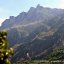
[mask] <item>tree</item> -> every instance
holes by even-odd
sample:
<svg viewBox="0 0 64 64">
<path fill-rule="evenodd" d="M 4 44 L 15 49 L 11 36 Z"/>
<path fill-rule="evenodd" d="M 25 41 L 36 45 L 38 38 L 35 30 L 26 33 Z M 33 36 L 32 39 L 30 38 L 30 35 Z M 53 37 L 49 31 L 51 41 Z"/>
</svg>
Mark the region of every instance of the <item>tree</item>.
<svg viewBox="0 0 64 64">
<path fill-rule="evenodd" d="M 6 40 L 7 34 L 7 32 L 5 31 L 0 31 L 0 64 L 11 64 L 10 60 L 9 62 L 9 58 L 12 54 L 13 56 L 13 49 L 12 48 L 8 49 L 7 44 L 8 46 L 7 38 Z"/>
</svg>

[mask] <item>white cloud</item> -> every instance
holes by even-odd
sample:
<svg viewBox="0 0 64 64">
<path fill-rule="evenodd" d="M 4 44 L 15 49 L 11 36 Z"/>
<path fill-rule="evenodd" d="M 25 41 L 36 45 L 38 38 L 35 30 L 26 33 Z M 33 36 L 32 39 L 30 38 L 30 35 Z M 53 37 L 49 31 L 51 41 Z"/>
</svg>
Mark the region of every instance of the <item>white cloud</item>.
<svg viewBox="0 0 64 64">
<path fill-rule="evenodd" d="M 6 18 L 7 20 L 8 13 L 9 15 L 9 10 L 8 10 L 4 8 L 1 8 L 0 6 L 0 27 L 2 23 Z"/>
<path fill-rule="evenodd" d="M 64 0 L 59 0 L 58 3 L 59 1 L 58 6 L 58 8 L 60 8 L 64 9 Z"/>
<path fill-rule="evenodd" d="M 0 27 L 2 23 L 5 19 L 6 18 L 0 18 Z"/>
</svg>

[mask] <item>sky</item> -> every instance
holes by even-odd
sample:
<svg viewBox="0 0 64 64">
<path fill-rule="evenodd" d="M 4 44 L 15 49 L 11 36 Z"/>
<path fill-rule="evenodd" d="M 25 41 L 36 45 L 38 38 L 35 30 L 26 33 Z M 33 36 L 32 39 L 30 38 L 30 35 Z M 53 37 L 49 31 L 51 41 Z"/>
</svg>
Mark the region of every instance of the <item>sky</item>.
<svg viewBox="0 0 64 64">
<path fill-rule="evenodd" d="M 36 7 L 38 3 L 39 4 L 41 5 L 41 6 L 53 8 L 59 8 L 64 9 L 64 0 L 1 0 L 0 3 L 0 26 L 1 24 L 5 19 L 9 18 L 9 16 L 15 16 L 20 15 L 18 14 L 24 11 L 27 12 L 30 8 L 31 7 Z"/>
</svg>

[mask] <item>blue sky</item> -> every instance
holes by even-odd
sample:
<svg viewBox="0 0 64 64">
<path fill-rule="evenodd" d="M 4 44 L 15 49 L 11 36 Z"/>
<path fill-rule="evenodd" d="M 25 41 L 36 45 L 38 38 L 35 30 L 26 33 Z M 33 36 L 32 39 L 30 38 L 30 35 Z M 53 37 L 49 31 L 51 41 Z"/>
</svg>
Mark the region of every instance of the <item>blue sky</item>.
<svg viewBox="0 0 64 64">
<path fill-rule="evenodd" d="M 39 4 L 41 5 L 41 6 L 55 8 L 63 8 L 64 10 L 64 0 L 1 0 L 0 3 L 0 25 L 2 23 L 4 19 L 9 18 L 9 16 L 16 16 L 23 11 L 28 11 L 30 7 L 36 7 L 38 3 Z"/>
</svg>

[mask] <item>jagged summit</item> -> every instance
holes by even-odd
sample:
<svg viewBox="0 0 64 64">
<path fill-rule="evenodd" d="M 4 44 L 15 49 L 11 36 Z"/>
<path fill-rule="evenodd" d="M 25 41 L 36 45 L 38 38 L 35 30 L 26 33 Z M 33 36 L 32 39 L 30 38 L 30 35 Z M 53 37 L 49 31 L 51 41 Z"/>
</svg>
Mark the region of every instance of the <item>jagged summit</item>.
<svg viewBox="0 0 64 64">
<path fill-rule="evenodd" d="M 42 7 L 39 3 L 36 8 L 43 8 L 43 5 Z"/>
<path fill-rule="evenodd" d="M 40 4 L 38 4 L 37 7 L 40 7 Z"/>
<path fill-rule="evenodd" d="M 49 8 L 44 7 L 39 4 L 35 7 L 37 8 L 33 7 L 31 7 L 28 12 L 21 12 L 18 16 L 14 17 L 15 16 L 10 16 L 10 18 L 4 21 L 2 24 L 1 28 L 8 28 L 21 24 L 26 24 L 34 22 L 38 21 L 36 22 L 41 21 L 45 22 L 44 21 L 44 19 L 46 23 L 47 19 L 46 21 L 47 17 L 49 20 L 51 17 L 55 17 L 53 16 L 57 14 L 55 13 L 58 13 L 61 14 L 59 13 L 63 10 L 61 10 L 58 12 L 57 12 L 58 10 L 57 9 L 55 10 L 56 9 L 52 10 Z"/>
<path fill-rule="evenodd" d="M 14 47 L 16 51 L 15 52 L 15 56 L 13 58 L 14 61 L 20 60 L 20 59 L 25 57 L 26 59 L 26 52 L 28 51 L 30 54 L 31 58 L 33 58 L 39 56 L 39 59 L 41 56 L 41 58 L 46 56 L 50 53 L 52 52 L 53 48 L 54 48 L 60 45 L 64 44 L 64 10 L 60 9 L 53 9 L 45 7 L 39 5 L 38 4 L 36 8 L 32 7 L 30 8 L 28 12 L 22 12 L 17 16 L 16 17 L 12 16 L 8 19 L 3 22 L 1 27 L 2 31 L 3 29 L 8 30 L 8 36 L 7 34 L 8 42 L 11 44 L 9 45 Z"/>
</svg>

